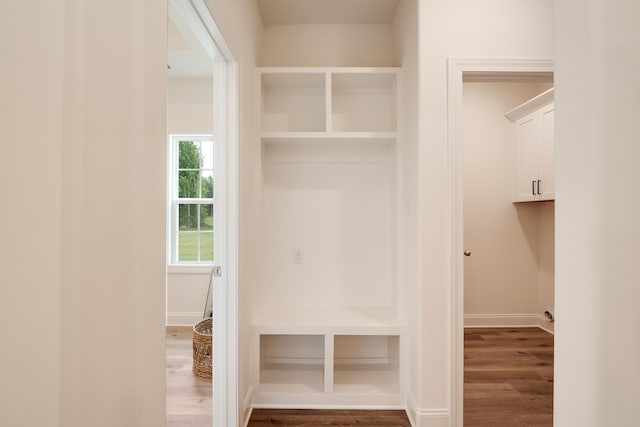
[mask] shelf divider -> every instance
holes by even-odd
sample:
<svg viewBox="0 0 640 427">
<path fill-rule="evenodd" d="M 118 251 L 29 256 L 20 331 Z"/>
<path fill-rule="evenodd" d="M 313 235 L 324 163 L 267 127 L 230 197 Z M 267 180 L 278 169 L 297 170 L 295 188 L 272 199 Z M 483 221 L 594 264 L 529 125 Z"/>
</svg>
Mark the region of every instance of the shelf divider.
<svg viewBox="0 0 640 427">
<path fill-rule="evenodd" d="M 324 344 L 325 352 L 324 389 L 325 393 L 333 393 L 334 389 L 334 334 L 326 334 L 325 337 L 325 346 Z"/>
<path fill-rule="evenodd" d="M 325 117 L 326 129 L 327 133 L 331 133 L 333 131 L 333 127 L 332 108 L 333 110 L 332 101 L 332 75 L 329 71 L 324 75 L 326 76 L 325 85 Z"/>
</svg>

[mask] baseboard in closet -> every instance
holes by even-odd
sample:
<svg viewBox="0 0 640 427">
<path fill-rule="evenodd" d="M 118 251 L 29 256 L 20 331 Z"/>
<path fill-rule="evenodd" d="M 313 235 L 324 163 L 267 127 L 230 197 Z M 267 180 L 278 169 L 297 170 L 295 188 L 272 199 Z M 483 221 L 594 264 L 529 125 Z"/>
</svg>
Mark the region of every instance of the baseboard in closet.
<svg viewBox="0 0 640 427">
<path fill-rule="evenodd" d="M 554 326 L 553 322 L 548 322 L 542 315 L 532 314 L 466 314 L 464 317 L 464 324 L 465 328 L 481 328 L 504 327 L 538 327 L 552 334 L 554 333 Z"/>
</svg>

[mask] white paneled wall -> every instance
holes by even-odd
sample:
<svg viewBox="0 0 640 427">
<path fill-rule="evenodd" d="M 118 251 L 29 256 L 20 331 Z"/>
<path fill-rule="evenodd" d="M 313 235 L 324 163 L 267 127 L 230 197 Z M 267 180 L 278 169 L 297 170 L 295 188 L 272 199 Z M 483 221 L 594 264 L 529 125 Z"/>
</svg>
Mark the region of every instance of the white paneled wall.
<svg viewBox="0 0 640 427">
<path fill-rule="evenodd" d="M 637 73 L 640 63 L 639 2 L 623 0 L 592 0 L 588 3 L 573 1 L 555 1 L 556 17 L 556 92 L 557 237 L 556 305 L 557 311 L 554 394 L 554 426 L 630 426 L 638 423 L 638 403 L 640 399 L 640 339 L 639 280 L 640 200 L 637 195 L 637 184 L 640 180 L 638 132 L 638 120 L 640 83 Z"/>
<path fill-rule="evenodd" d="M 165 425 L 164 283 L 165 279 L 165 190 L 166 77 L 167 1 L 116 0 L 108 2 L 0 2 L 0 49 L 3 53 L 0 106 L 4 139 L 0 165 L 0 192 L 7 203 L 0 212 L 0 320 L 5 328 L 0 359 L 0 426 L 155 427 Z"/>
<path fill-rule="evenodd" d="M 294 147 L 278 145 L 268 146 L 265 151 L 266 244 L 267 270 L 261 303 L 278 307 L 308 305 L 315 307 L 392 307 L 395 300 L 395 282 L 392 277 L 392 260 L 395 254 L 393 242 L 394 170 L 392 160 L 393 147 L 387 146 L 347 145 Z M 296 250 L 300 253 L 301 259 L 293 260 Z"/>
</svg>

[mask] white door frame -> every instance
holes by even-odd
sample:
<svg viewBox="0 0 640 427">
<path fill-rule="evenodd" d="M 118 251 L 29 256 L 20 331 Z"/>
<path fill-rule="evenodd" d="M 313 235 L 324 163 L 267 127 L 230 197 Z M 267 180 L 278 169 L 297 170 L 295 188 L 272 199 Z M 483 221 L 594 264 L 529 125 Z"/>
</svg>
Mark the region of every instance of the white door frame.
<svg viewBox="0 0 640 427">
<path fill-rule="evenodd" d="M 451 239 L 450 247 L 451 295 L 452 306 L 451 311 L 451 326 L 452 330 L 451 349 L 451 426 L 458 427 L 463 426 L 464 356 L 464 328 L 463 225 L 463 75 L 470 73 L 495 76 L 499 82 L 500 76 L 506 78 L 521 75 L 524 80 L 536 73 L 548 73 L 554 71 L 553 60 L 547 59 L 494 59 L 478 58 L 474 59 L 448 58 L 448 86 L 447 90 L 448 110 L 448 135 L 447 139 L 449 172 L 447 194 L 451 195 L 448 205 L 448 217 L 451 218 L 449 234 Z"/>
<path fill-rule="evenodd" d="M 176 7 L 202 45 L 214 61 L 213 75 L 214 83 L 214 118 L 214 166 L 216 173 L 214 212 L 216 225 L 220 223 L 226 225 L 216 229 L 214 241 L 215 265 L 222 267 L 222 276 L 214 278 L 213 287 L 213 425 L 217 427 L 238 426 L 238 400 L 237 396 L 238 372 L 238 332 L 237 302 L 238 298 L 238 71 L 237 63 L 218 26 L 205 0 L 170 0 L 171 6 Z"/>
</svg>

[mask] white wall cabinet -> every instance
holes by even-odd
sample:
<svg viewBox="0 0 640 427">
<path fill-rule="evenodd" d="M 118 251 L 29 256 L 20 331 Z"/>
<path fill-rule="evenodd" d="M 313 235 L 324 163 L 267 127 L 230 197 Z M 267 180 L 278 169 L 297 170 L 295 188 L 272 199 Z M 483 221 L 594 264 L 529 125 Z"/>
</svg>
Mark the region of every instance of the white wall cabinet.
<svg viewBox="0 0 640 427">
<path fill-rule="evenodd" d="M 398 136 L 397 100 L 399 73 L 398 68 L 258 68 L 257 85 L 260 95 L 257 105 L 262 153 L 262 183 L 264 246 L 264 279 L 254 287 L 251 325 L 253 340 L 252 363 L 253 405 L 257 407 L 403 407 L 407 353 L 405 333 L 406 325 L 401 300 L 403 293 L 397 278 L 396 255 L 400 192 L 396 151 Z"/>
<path fill-rule="evenodd" d="M 514 161 L 513 202 L 547 201 L 555 199 L 554 118 L 553 88 L 536 97 L 505 114 L 507 118 L 514 122 L 513 157 Z"/>
</svg>

